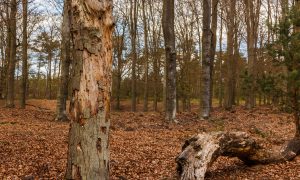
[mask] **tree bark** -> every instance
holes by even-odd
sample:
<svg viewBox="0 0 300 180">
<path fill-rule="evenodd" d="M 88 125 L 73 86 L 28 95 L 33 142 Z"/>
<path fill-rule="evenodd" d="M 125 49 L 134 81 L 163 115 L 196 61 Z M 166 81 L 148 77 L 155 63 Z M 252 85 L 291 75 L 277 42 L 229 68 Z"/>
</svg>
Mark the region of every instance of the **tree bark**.
<svg viewBox="0 0 300 180">
<path fill-rule="evenodd" d="M 136 45 L 137 27 L 137 16 L 138 14 L 137 9 L 138 11 L 137 1 L 135 0 L 130 0 L 130 26 L 131 42 L 132 52 L 131 50 L 132 58 L 132 79 L 131 100 L 131 109 L 134 113 L 136 110 L 136 94 L 137 96 L 136 87 L 136 68 L 137 58 Z"/>
<path fill-rule="evenodd" d="M 203 50 L 202 55 L 202 79 L 201 100 L 201 117 L 204 118 L 208 118 L 210 115 L 210 109 L 211 109 L 210 105 L 211 81 L 210 83 L 211 77 L 211 71 L 210 73 L 212 60 L 211 53 L 212 34 L 210 26 L 211 22 L 211 0 L 204 0 L 203 3 L 203 31 L 202 46 Z"/>
<path fill-rule="evenodd" d="M 256 54 L 257 49 L 256 47 L 258 30 L 259 18 L 260 12 L 261 0 L 257 0 L 255 3 L 251 0 L 244 0 L 245 6 L 245 14 L 246 20 L 245 18 L 247 29 L 247 40 L 248 60 L 248 71 L 250 78 L 250 87 L 247 94 L 246 105 L 246 106 L 249 110 L 255 106 L 255 95 L 256 79 L 257 71 L 256 73 L 256 68 L 257 52 Z"/>
<path fill-rule="evenodd" d="M 46 87 L 46 98 L 49 100 L 51 100 L 52 96 L 52 52 L 51 49 L 48 53 L 48 68 Z"/>
<path fill-rule="evenodd" d="M 27 87 L 28 75 L 28 62 L 27 64 L 28 58 L 28 52 L 27 54 L 28 46 L 28 42 L 27 27 L 27 23 L 28 5 L 28 1 L 26 0 L 22 0 L 23 14 L 23 30 L 22 49 L 22 77 L 20 102 L 20 106 L 21 108 L 25 108 L 26 102 Z"/>
<path fill-rule="evenodd" d="M 144 96 L 144 111 L 147 112 L 148 110 L 148 78 L 149 60 L 148 42 L 148 27 L 146 14 L 145 5 L 145 0 L 142 1 L 143 11 L 143 15 L 144 33 L 144 49 L 145 67 L 145 73 Z"/>
<path fill-rule="evenodd" d="M 299 110 L 300 112 L 299 101 L 299 86 L 295 91 L 294 98 L 295 102 L 294 103 L 294 117 L 296 129 L 295 137 L 300 139 L 300 114 Z M 300 0 L 296 0 L 295 3 L 295 8 L 299 15 L 300 11 Z M 296 32 L 299 36 L 300 34 L 300 24 L 298 23 L 295 27 L 295 34 Z M 298 39 L 299 41 L 299 38 Z"/>
<path fill-rule="evenodd" d="M 11 4 L 10 25 L 10 51 L 9 49 L 10 55 L 9 54 L 10 57 L 8 66 L 7 85 L 7 92 L 6 107 L 11 108 L 15 107 L 14 101 L 15 97 L 14 92 L 14 80 L 15 76 L 16 56 L 16 18 L 17 8 L 17 4 L 16 0 L 11 0 Z"/>
<path fill-rule="evenodd" d="M 222 69 L 223 70 L 222 66 L 223 60 L 223 52 L 222 48 L 223 34 L 223 10 L 221 10 L 221 18 L 220 16 L 221 20 L 220 29 L 219 46 L 219 54 L 220 52 L 219 59 L 219 78 L 218 82 L 219 88 L 218 86 L 219 90 L 218 96 L 219 102 L 219 107 L 222 107 L 223 105 L 223 88 L 222 90 L 223 84 L 223 73 Z"/>
<path fill-rule="evenodd" d="M 70 13 L 71 0 L 65 0 L 64 5 L 63 17 L 62 30 L 62 37 L 61 58 L 61 74 L 59 88 L 58 95 L 57 99 L 56 120 L 61 121 L 67 121 L 68 119 L 66 109 L 67 100 L 68 96 L 69 75 L 71 59 L 71 49 L 70 24 L 70 20 L 69 11 Z"/>
<path fill-rule="evenodd" d="M 121 110 L 121 102 L 120 104 L 121 98 L 121 91 L 122 73 L 122 65 L 123 67 L 122 57 L 124 46 L 125 31 L 126 27 L 126 23 L 123 23 L 122 30 L 122 34 L 118 33 L 117 34 L 117 47 L 114 48 L 117 49 L 117 82 L 116 89 L 117 87 L 116 100 L 116 108 L 117 110 Z M 115 31 L 115 32 L 119 32 L 117 28 Z"/>
<path fill-rule="evenodd" d="M 174 8 L 175 4 L 174 0 L 164 0 L 163 3 L 163 16 L 162 21 L 163 31 L 165 43 L 166 65 L 166 112 L 165 119 L 169 121 L 175 121 L 176 115 L 176 59 L 175 38 L 174 23 L 175 15 Z"/>
<path fill-rule="evenodd" d="M 181 180 L 203 180 L 205 176 L 207 170 L 219 156 L 237 157 L 245 163 L 249 165 L 258 164 L 265 164 L 278 162 L 287 161 L 294 159 L 300 152 L 300 139 L 294 139 L 285 144 L 279 152 L 273 152 L 265 149 L 254 140 L 250 136 L 243 132 L 215 132 L 207 134 L 199 134 L 186 141 L 183 146 L 181 154 L 175 159 L 178 165 L 177 169 Z"/>
<path fill-rule="evenodd" d="M 0 99 L 4 98 L 4 94 L 5 80 L 6 65 L 7 63 L 5 55 L 5 48 L 4 41 L 5 43 L 4 36 L 4 30 L 3 25 L 0 30 L 1 31 L 0 34 L 0 47 L 1 55 L 0 53 L 1 57 L 1 65 L 0 69 L 1 67 L 0 78 Z"/>
<path fill-rule="evenodd" d="M 109 143 L 108 139 L 109 135 L 110 115 L 110 104 L 112 73 L 112 33 L 114 24 L 112 14 L 112 10 L 113 4 L 112 0 L 104 0 L 100 1 L 90 0 L 72 0 L 71 5 L 71 33 L 74 44 L 74 48 L 73 55 L 74 59 L 73 64 L 72 95 L 70 106 L 71 127 L 70 128 L 68 157 L 67 166 L 66 179 L 100 179 L 102 180 L 109 179 Z"/>
<path fill-rule="evenodd" d="M 224 108 L 227 110 L 231 110 L 232 108 L 232 101 L 234 94 L 233 96 L 234 91 L 233 80 L 234 73 L 233 75 L 233 64 L 234 54 L 233 49 L 234 41 L 234 26 L 236 7 L 236 0 L 231 0 L 227 8 L 227 34 L 227 51 L 228 57 L 226 61 L 226 67 L 227 73 L 225 85 L 224 102 Z"/>
<path fill-rule="evenodd" d="M 216 51 L 217 33 L 218 14 L 218 6 L 219 0 L 212 0 L 212 14 L 211 19 L 212 17 L 211 28 L 212 37 L 211 42 L 211 50 L 210 48 L 211 53 L 210 74 L 210 107 L 212 111 L 213 94 L 214 90 L 213 91 L 214 85 L 214 78 L 213 80 L 214 72 L 214 64 Z"/>
</svg>

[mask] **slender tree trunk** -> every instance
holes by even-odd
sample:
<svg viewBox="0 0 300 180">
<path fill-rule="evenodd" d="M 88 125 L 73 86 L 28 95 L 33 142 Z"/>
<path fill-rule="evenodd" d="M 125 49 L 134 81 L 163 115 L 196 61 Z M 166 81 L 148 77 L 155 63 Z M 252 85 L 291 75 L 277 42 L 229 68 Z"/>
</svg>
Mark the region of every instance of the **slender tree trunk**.
<svg viewBox="0 0 300 180">
<path fill-rule="evenodd" d="M 48 100 L 49 98 L 49 101 L 52 97 L 52 52 L 48 52 L 48 70 L 47 81 L 47 85 L 46 94 Z"/>
<path fill-rule="evenodd" d="M 138 15 L 137 9 L 138 11 L 137 5 L 137 1 L 135 0 L 130 0 L 130 17 L 131 27 L 130 31 L 131 35 L 132 56 L 132 80 L 131 105 L 131 109 L 134 113 L 136 110 L 136 93 L 137 95 L 136 88 L 136 68 L 137 58 L 136 45 L 137 27 L 137 13 Z"/>
<path fill-rule="evenodd" d="M 70 19 L 69 13 L 71 4 L 71 0 L 65 0 L 64 5 L 63 19 L 62 28 L 62 39 L 61 56 L 62 54 L 61 61 L 61 73 L 59 89 L 57 99 L 56 120 L 61 121 L 67 121 L 68 119 L 66 109 L 67 100 L 68 96 L 69 73 L 70 73 L 71 53 L 70 22 L 69 23 Z"/>
<path fill-rule="evenodd" d="M 110 113 L 110 100 L 112 76 L 112 35 L 113 27 L 112 10 L 113 4 L 112 0 L 92 1 L 94 0 L 72 0 L 71 7 L 71 32 L 74 44 L 74 60 L 73 64 L 74 70 L 72 89 L 72 98 L 70 106 L 71 116 L 71 124 L 69 138 L 69 146 L 67 166 L 66 179 L 74 179 L 78 180 L 83 179 L 92 180 L 96 179 L 105 180 L 109 179 L 109 143 L 108 139 L 109 135 Z"/>
<path fill-rule="evenodd" d="M 116 109 L 119 110 L 121 109 L 120 105 L 121 89 L 122 74 L 121 70 L 122 72 L 122 53 L 123 45 L 119 45 L 122 46 L 118 48 L 117 56 L 118 60 L 117 71 L 117 85 L 116 89 L 117 87 L 116 102 Z M 122 37 L 118 37 L 118 44 L 119 42 L 119 41 L 121 41 L 120 43 L 124 44 L 123 43 L 124 33 Z"/>
<path fill-rule="evenodd" d="M 174 0 L 164 0 L 163 3 L 163 16 L 162 21 L 164 38 L 165 42 L 166 66 L 166 117 L 165 115 L 166 120 L 171 121 L 175 121 L 176 115 L 176 60 L 175 39 L 174 23 L 175 15 L 174 8 L 175 4 Z"/>
<path fill-rule="evenodd" d="M 219 54 L 220 52 L 219 59 L 219 72 L 220 70 L 219 75 L 219 92 L 218 96 L 219 100 L 219 107 L 222 107 L 223 105 L 223 76 L 222 68 L 223 56 L 222 48 L 223 34 L 223 12 L 221 9 L 221 20 L 220 29 L 219 46 Z"/>
<path fill-rule="evenodd" d="M 244 0 L 245 6 L 246 21 L 247 31 L 247 39 L 248 59 L 248 71 L 250 78 L 251 82 L 250 87 L 247 94 L 246 106 L 249 110 L 255 106 L 255 97 L 256 77 L 256 61 L 257 57 L 256 48 L 258 28 L 259 18 L 260 8 L 261 4 L 261 0 L 257 0 L 254 7 L 254 2 L 250 0 Z"/>
<path fill-rule="evenodd" d="M 235 20 L 234 25 L 234 43 L 233 47 L 234 49 L 232 67 L 232 86 L 233 90 L 232 95 L 232 100 L 231 100 L 233 105 L 236 105 L 237 91 L 237 73 L 237 69 L 239 58 L 239 52 L 238 35 L 238 22 L 239 21 Z"/>
<path fill-rule="evenodd" d="M 7 84 L 7 94 L 6 107 L 12 108 L 15 106 L 14 101 L 15 96 L 14 91 L 14 85 L 15 81 L 14 80 L 15 76 L 16 56 L 16 18 L 17 8 L 17 4 L 16 0 L 11 0 L 11 5 L 10 26 L 11 33 L 10 40 L 11 41 L 10 46 L 10 58 L 8 67 Z"/>
<path fill-rule="evenodd" d="M 28 51 L 27 25 L 27 17 L 28 5 L 28 1 L 26 0 L 22 0 L 23 12 L 23 31 L 22 50 L 22 79 L 20 102 L 20 106 L 21 108 L 25 108 L 26 102 L 27 87 L 28 73 L 28 64 L 27 62 L 28 58 L 27 49 Z"/>
<path fill-rule="evenodd" d="M 203 49 L 202 58 L 202 81 L 201 102 L 201 117 L 204 118 L 208 118 L 210 115 L 210 100 L 211 94 L 210 96 L 211 91 L 210 89 L 211 85 L 210 81 L 211 79 L 210 74 L 211 76 L 211 71 L 210 73 L 212 60 L 211 53 L 211 46 L 212 34 L 210 26 L 211 22 L 211 0 L 204 0 L 203 3 L 203 36 L 202 40 L 203 46 L 202 44 Z"/>
<path fill-rule="evenodd" d="M 144 111 L 147 112 L 148 110 L 148 76 L 149 62 L 148 39 L 148 27 L 146 14 L 145 5 L 145 0 L 142 1 L 143 9 L 143 15 L 144 33 L 144 49 L 145 67 L 145 73 L 144 96 Z"/>
<path fill-rule="evenodd" d="M 158 62 L 158 58 L 157 56 L 159 55 L 155 54 L 154 55 L 154 60 L 153 64 L 154 74 L 154 96 L 153 107 L 154 111 L 158 111 L 158 93 L 159 77 Z M 157 53 L 156 51 L 155 53 Z"/>
<path fill-rule="evenodd" d="M 235 14 L 236 4 L 236 0 L 231 0 L 229 5 L 227 8 L 227 33 L 227 50 L 228 58 L 226 62 L 227 74 L 226 78 L 225 93 L 224 102 L 224 106 L 226 110 L 231 110 L 232 108 L 233 91 L 234 87 L 233 86 L 233 75 L 234 77 L 233 70 L 233 60 L 234 56 L 233 52 L 234 38 L 234 28 Z"/>
<path fill-rule="evenodd" d="M 36 83 L 35 90 L 34 95 L 35 93 L 35 97 L 40 98 L 40 90 L 39 85 L 41 77 L 41 73 L 40 75 L 41 71 L 41 62 L 39 59 L 38 66 L 37 78 Z"/>
<path fill-rule="evenodd" d="M 1 31 L 0 34 L 0 43 L 1 59 L 1 65 L 0 69 L 1 67 L 0 78 L 0 99 L 2 99 L 4 97 L 3 94 L 4 96 L 5 78 L 6 62 L 4 46 L 4 34 L 3 29 L 5 28 L 0 27 L 1 28 L 0 31 Z"/>
<path fill-rule="evenodd" d="M 214 63 L 216 51 L 217 33 L 216 34 L 217 30 L 218 14 L 218 6 L 219 0 L 212 0 L 212 14 L 211 31 L 212 35 L 211 46 L 211 50 L 210 48 L 211 54 L 210 73 L 210 107 L 212 111 L 213 93 L 213 85 L 214 79 L 213 81 Z"/>
</svg>

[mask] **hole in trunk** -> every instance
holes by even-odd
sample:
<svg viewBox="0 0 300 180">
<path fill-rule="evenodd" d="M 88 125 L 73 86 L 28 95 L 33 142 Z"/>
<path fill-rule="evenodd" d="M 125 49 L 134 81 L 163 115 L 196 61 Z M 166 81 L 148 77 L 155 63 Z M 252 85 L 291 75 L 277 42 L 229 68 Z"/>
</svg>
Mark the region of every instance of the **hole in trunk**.
<svg viewBox="0 0 300 180">
<path fill-rule="evenodd" d="M 96 143 L 96 147 L 100 154 L 102 152 L 101 139 L 102 138 L 98 138 L 97 142 Z"/>
</svg>

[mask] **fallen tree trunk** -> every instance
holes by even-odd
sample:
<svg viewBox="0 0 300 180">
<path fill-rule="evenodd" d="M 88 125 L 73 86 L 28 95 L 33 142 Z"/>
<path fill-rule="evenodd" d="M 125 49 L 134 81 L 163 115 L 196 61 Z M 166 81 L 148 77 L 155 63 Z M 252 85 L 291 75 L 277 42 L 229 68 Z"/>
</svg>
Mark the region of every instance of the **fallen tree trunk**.
<svg viewBox="0 0 300 180">
<path fill-rule="evenodd" d="M 177 166 L 178 164 L 177 170 L 180 176 L 180 180 L 203 180 L 205 176 L 206 171 L 219 156 L 237 157 L 241 160 L 248 165 L 273 163 L 277 162 L 288 161 L 293 159 L 300 154 L 300 139 L 294 139 L 290 141 L 283 146 L 280 151 L 276 152 L 271 151 L 264 148 L 260 145 L 252 138 L 247 134 L 243 132 L 215 132 L 211 133 L 199 134 L 186 141 L 182 149 L 182 153 L 176 158 Z"/>
</svg>

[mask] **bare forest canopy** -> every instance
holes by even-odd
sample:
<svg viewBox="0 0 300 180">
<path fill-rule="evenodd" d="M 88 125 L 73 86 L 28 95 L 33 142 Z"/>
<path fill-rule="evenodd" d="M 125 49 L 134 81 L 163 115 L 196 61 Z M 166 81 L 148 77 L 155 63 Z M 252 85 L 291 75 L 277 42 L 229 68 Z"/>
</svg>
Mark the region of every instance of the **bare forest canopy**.
<svg viewBox="0 0 300 180">
<path fill-rule="evenodd" d="M 197 111 L 199 120 L 211 120 L 214 109 L 219 108 L 225 111 L 235 113 L 237 106 L 242 106 L 247 110 L 266 105 L 292 115 L 294 130 L 294 138 L 291 142 L 294 149 L 286 148 L 287 153 L 294 153 L 290 160 L 299 154 L 300 120 L 300 0 L 145 0 L 0 0 L 0 100 L 6 108 L 18 107 L 25 109 L 28 100 L 38 99 L 57 100 L 55 116 L 56 121 L 70 121 L 69 152 L 66 179 L 75 179 L 79 177 L 89 179 L 97 178 L 104 179 L 109 177 L 109 140 L 110 111 L 129 111 L 127 102 L 130 101 L 130 112 L 164 112 L 164 120 L 169 123 L 178 123 L 177 113 Z M 257 149 L 251 138 L 243 134 L 242 138 L 252 143 L 250 148 Z M 97 161 L 89 164 L 83 159 L 97 156 Z M 221 133 L 216 136 L 221 145 L 226 136 Z M 199 135 L 197 144 L 203 144 L 200 138 L 210 135 Z M 189 144 L 192 154 L 199 151 Z M 179 160 L 183 169 L 188 167 L 184 167 L 185 160 Z M 198 177 L 204 178 L 206 168 Z M 212 158 L 205 163 L 210 164 L 216 159 Z M 182 177 L 194 177 L 194 175 L 184 175 L 184 169 Z M 96 146 L 91 146 L 86 142 L 92 142 Z M 88 173 L 97 168 L 95 174 Z M 212 152 L 220 152 L 217 147 Z M 192 161 L 190 166 L 194 166 L 194 156 Z M 224 144 L 231 150 L 230 144 Z"/>
</svg>

